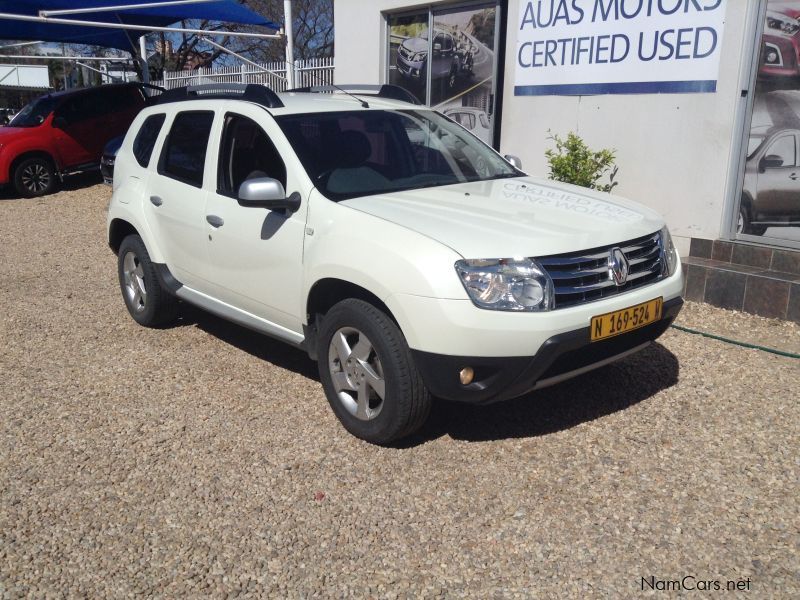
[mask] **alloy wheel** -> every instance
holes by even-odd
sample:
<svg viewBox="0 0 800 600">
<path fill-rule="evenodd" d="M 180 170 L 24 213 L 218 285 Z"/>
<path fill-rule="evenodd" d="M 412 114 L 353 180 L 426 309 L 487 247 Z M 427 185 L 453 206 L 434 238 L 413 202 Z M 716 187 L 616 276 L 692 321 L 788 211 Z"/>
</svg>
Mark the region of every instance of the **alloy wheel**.
<svg viewBox="0 0 800 600">
<path fill-rule="evenodd" d="M 350 327 L 345 327 L 336 331 L 329 344 L 328 363 L 332 383 L 340 403 L 348 412 L 359 420 L 368 421 L 378 417 L 383 407 L 386 390 L 382 364 L 371 341 L 360 330 Z"/>
<path fill-rule="evenodd" d="M 147 293 L 144 281 L 144 274 L 142 265 L 135 253 L 130 251 L 125 254 L 123 261 L 124 287 L 128 302 L 136 313 L 144 311 L 146 305 Z"/>
<path fill-rule="evenodd" d="M 40 193 L 46 190 L 49 186 L 51 182 L 51 175 L 46 166 L 40 163 L 32 163 L 23 169 L 21 178 L 24 187 L 32 193 Z"/>
</svg>

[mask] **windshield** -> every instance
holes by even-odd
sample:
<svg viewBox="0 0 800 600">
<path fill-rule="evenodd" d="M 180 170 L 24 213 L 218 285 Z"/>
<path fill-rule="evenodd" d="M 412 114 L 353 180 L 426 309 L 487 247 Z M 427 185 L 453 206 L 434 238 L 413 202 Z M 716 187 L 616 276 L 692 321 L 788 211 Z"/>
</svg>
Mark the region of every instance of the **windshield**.
<svg viewBox="0 0 800 600">
<path fill-rule="evenodd" d="M 368 195 L 523 175 L 491 149 L 462 128 L 434 111 L 426 110 L 364 110 L 358 111 L 319 113 L 283 116 L 276 119 L 298 156 L 309 176 L 319 190 L 329 198 L 336 201 Z"/>
<path fill-rule="evenodd" d="M 56 99 L 49 96 L 44 96 L 26 105 L 11 121 L 8 126 L 11 127 L 34 127 L 40 125 L 52 111 L 56 103 Z"/>
</svg>

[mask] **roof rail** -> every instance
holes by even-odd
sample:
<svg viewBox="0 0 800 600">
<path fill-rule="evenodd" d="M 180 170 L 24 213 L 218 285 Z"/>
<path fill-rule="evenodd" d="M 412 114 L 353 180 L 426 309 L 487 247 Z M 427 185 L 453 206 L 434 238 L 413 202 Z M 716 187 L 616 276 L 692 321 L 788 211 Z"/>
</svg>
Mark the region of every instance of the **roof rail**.
<svg viewBox="0 0 800 600">
<path fill-rule="evenodd" d="M 236 99 L 254 102 L 268 108 L 283 108 L 284 104 L 273 90 L 263 85 L 257 84 L 225 83 L 216 83 L 176 88 L 168 90 L 157 96 L 153 100 L 155 104 L 161 104 L 186 100 L 209 99 Z"/>
<path fill-rule="evenodd" d="M 334 93 L 338 91 L 353 93 L 359 95 L 373 96 L 405 102 L 418 105 L 422 103 L 408 90 L 400 86 L 389 84 L 376 85 L 370 84 L 345 84 L 343 85 L 323 85 L 298 88 L 287 90 L 287 92 L 302 93 Z"/>
</svg>

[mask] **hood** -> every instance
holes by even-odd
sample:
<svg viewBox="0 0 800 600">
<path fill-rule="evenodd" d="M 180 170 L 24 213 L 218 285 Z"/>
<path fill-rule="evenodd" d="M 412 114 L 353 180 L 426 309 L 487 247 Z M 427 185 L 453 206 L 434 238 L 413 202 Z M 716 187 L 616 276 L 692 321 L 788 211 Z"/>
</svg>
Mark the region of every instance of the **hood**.
<svg viewBox="0 0 800 600">
<path fill-rule="evenodd" d="M 409 38 L 402 42 L 402 46 L 406 49 L 412 52 L 421 52 L 423 51 L 427 53 L 428 47 L 428 40 L 424 38 L 419 37 L 415 38 Z"/>
<path fill-rule="evenodd" d="M 664 222 L 658 213 L 634 202 L 580 187 L 531 177 L 484 181 L 353 198 L 339 203 L 415 231 L 447 246 L 465 258 L 500 258 L 544 256 L 582 250 L 619 243 L 656 232 L 663 227 Z"/>
</svg>

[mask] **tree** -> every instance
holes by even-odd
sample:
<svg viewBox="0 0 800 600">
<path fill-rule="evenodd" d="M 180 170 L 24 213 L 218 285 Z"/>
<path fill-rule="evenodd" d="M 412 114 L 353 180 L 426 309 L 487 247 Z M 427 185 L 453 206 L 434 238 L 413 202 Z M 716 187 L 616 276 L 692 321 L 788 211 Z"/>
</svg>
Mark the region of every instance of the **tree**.
<svg viewBox="0 0 800 600">
<path fill-rule="evenodd" d="M 333 56 L 334 42 L 333 0 L 292 0 L 294 44 L 294 56 L 296 60 Z M 247 51 L 248 58 L 262 62 L 281 60 L 285 59 L 285 45 L 277 43 L 265 43 L 261 39 L 259 43 L 251 46 Z M 283 22 L 284 5 L 282 0 L 246 0 L 245 4 L 254 11 L 275 22 Z"/>
</svg>

